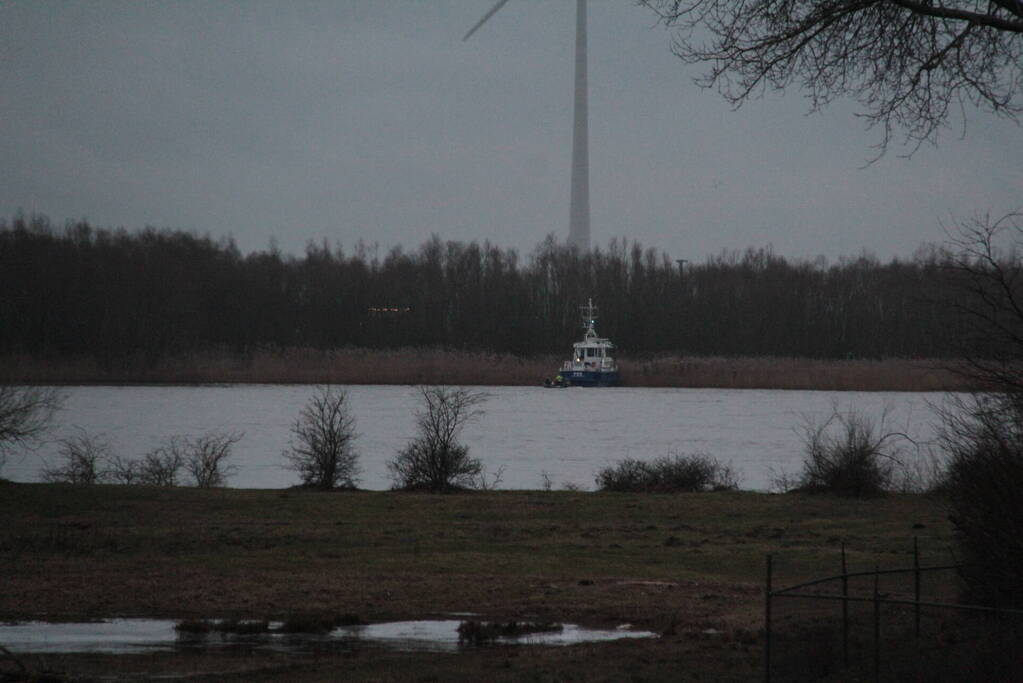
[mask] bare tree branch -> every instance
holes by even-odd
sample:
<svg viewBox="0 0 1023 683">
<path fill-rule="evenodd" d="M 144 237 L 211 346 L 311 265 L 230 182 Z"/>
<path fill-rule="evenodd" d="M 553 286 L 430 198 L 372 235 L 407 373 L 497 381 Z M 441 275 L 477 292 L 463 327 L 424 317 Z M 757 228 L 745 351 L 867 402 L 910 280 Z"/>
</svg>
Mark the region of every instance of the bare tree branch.
<svg viewBox="0 0 1023 683">
<path fill-rule="evenodd" d="M 33 448 L 39 445 L 41 437 L 49 428 L 56 412 L 61 408 L 64 398 L 58 389 L 51 387 L 18 387 L 0 383 L 0 470 L 3 466 L 9 454 L 17 448 Z"/>
<path fill-rule="evenodd" d="M 951 6 L 946 6 L 940 3 L 936 5 L 912 0 L 888 0 L 893 4 L 921 15 L 959 20 L 972 24 L 991 27 L 1000 30 L 1018 33 L 1023 33 L 1023 20 L 1016 20 L 1004 18 L 998 15 L 962 9 Z M 1023 17 L 1023 11 L 1018 3 L 1005 1 L 1001 2 L 996 0 L 992 3 L 998 5 L 1018 17 Z"/>
<path fill-rule="evenodd" d="M 961 222 L 949 238 L 953 251 L 945 265 L 962 295 L 950 303 L 963 322 L 959 353 L 961 364 L 953 369 L 971 379 L 978 388 L 1003 394 L 1008 401 L 1023 396 L 1023 257 L 1018 248 L 1023 242 L 1023 214 L 1013 213 L 994 220 L 986 216 Z"/>
<path fill-rule="evenodd" d="M 715 87 L 736 108 L 767 89 L 782 90 L 795 83 L 807 93 L 813 112 L 842 96 L 857 100 L 865 109 L 860 115 L 883 132 L 878 154 L 883 154 L 896 128 L 902 130 L 914 150 L 925 141 L 934 142 L 955 107 L 975 106 L 1015 121 L 1023 110 L 1020 95 L 1023 85 L 1023 4 L 1010 0 L 983 2 L 979 0 L 776 0 L 639 0 L 639 4 L 651 8 L 673 33 L 673 52 L 685 62 L 707 64 L 709 70 L 696 82 L 705 87 Z"/>
</svg>

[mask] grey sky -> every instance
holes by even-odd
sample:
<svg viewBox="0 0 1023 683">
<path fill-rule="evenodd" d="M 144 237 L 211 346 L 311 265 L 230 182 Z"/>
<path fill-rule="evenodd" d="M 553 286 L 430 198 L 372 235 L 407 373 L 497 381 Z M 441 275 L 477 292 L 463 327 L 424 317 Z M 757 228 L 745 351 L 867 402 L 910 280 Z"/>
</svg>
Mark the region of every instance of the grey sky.
<svg viewBox="0 0 1023 683">
<path fill-rule="evenodd" d="M 413 249 L 435 232 L 443 239 L 488 241 L 527 254 L 547 233 L 567 236 L 571 127 L 574 2 L 512 0 L 466 44 L 460 37 L 490 6 L 491 0 L 268 2 L 97 2 L 3 2 L 0 14 L 0 216 L 40 211 L 56 221 L 84 217 L 99 226 L 168 227 L 234 236 L 243 252 L 265 248 L 274 236 L 283 250 L 301 254 L 307 241 L 328 239 L 350 251 L 358 240 Z M 986 212 L 1000 214 L 1023 206 L 1023 129 L 987 114 L 969 111 L 965 138 L 956 127 L 906 161 L 897 146 L 876 164 L 863 168 L 880 133 L 866 131 L 852 101 L 810 116 L 801 93 L 772 94 L 733 113 L 720 96 L 691 84 L 696 71 L 670 55 L 669 36 L 649 12 L 623 0 L 592 0 L 589 11 L 592 240 L 596 246 L 622 236 L 694 261 L 723 250 L 772 245 L 779 254 L 803 257 L 852 255 L 865 248 L 884 258 L 910 255 L 922 242 L 943 240 L 942 222 Z"/>
</svg>

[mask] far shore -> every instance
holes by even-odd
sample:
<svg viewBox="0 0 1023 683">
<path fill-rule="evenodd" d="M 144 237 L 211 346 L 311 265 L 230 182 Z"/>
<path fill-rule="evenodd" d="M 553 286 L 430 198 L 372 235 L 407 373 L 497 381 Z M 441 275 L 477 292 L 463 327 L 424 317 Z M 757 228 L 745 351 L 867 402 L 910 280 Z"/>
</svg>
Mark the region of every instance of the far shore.
<svg viewBox="0 0 1023 683">
<path fill-rule="evenodd" d="M 44 358 L 25 354 L 0 357 L 0 376 L 7 382 L 27 384 L 204 384 L 208 383 L 335 384 L 349 385 L 382 384 L 412 385 L 422 384 L 512 386 L 535 386 L 556 375 L 563 359 L 552 356 L 521 357 L 508 354 L 431 349 L 378 350 L 343 348 L 326 350 L 302 349 L 241 353 L 215 352 L 168 356 L 154 362 L 141 358 Z M 852 391 L 966 391 L 972 387 L 951 369 L 952 361 L 936 359 L 821 359 L 778 357 L 726 357 L 658 356 L 641 359 L 619 358 L 621 386 Z"/>
</svg>

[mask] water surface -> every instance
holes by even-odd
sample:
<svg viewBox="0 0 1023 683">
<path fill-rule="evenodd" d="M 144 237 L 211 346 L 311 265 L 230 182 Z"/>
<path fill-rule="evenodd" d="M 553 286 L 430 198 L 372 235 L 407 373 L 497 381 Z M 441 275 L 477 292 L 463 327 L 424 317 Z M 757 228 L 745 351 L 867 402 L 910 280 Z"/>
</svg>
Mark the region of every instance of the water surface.
<svg viewBox="0 0 1023 683">
<path fill-rule="evenodd" d="M 326 635 L 267 633 L 251 635 L 181 634 L 174 629 L 176 621 L 155 619 L 113 619 L 78 623 L 25 622 L 0 625 L 0 642 L 12 652 L 44 654 L 75 653 L 131 654 L 182 649 L 214 649 L 226 647 L 241 647 L 296 652 L 318 647 L 373 644 L 402 650 L 452 652 L 459 650 L 458 620 L 418 620 L 340 627 Z M 496 644 L 522 644 L 560 646 L 586 642 L 601 642 L 620 639 L 655 637 L 654 632 L 623 629 L 592 629 L 573 624 L 564 624 L 562 630 L 497 639 Z"/>
<path fill-rule="evenodd" d="M 888 428 L 906 432 L 922 443 L 933 439 L 937 419 L 929 403 L 942 402 L 942 394 L 654 388 L 631 388 L 546 390 L 540 387 L 478 387 L 490 395 L 483 418 L 465 430 L 464 441 L 492 474 L 504 467 L 502 488 L 540 489 L 545 471 L 556 489 L 568 483 L 593 489 L 595 472 L 603 466 L 623 458 L 649 459 L 677 452 L 706 453 L 733 467 L 740 475 L 742 488 L 767 490 L 777 473 L 798 471 L 803 454 L 799 427 L 808 419 L 824 419 L 835 405 L 878 419 L 888 405 Z M 120 456 L 138 458 L 170 435 L 196 435 L 212 430 L 245 432 L 233 458 L 239 472 L 228 483 L 235 487 L 278 488 L 298 483 L 297 475 L 283 468 L 281 452 L 288 447 L 290 426 L 317 387 L 306 385 L 227 385 L 223 386 L 84 386 L 67 388 L 68 399 L 53 436 L 71 435 L 75 426 L 104 436 Z M 362 488 L 385 490 L 391 483 L 385 463 L 415 434 L 416 389 L 406 386 L 353 386 L 348 389 L 357 426 Z M 15 481 L 35 481 L 46 458 L 55 463 L 56 446 L 51 444 L 35 454 L 12 456 L 2 474 Z"/>
</svg>

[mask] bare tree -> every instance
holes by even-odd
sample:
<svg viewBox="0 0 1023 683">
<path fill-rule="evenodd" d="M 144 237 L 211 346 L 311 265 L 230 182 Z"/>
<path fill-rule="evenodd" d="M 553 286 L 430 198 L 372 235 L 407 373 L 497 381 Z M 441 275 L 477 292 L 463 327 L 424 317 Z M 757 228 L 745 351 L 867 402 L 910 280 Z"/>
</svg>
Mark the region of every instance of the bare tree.
<svg viewBox="0 0 1023 683">
<path fill-rule="evenodd" d="M 705 87 L 715 87 L 736 107 L 767 89 L 783 89 L 795 83 L 806 91 L 814 111 L 841 97 L 853 97 L 865 108 L 864 117 L 884 132 L 880 147 L 882 154 L 895 128 L 903 129 L 909 142 L 933 141 L 953 110 L 968 103 L 1016 121 L 1021 110 L 1020 93 L 1023 80 L 1023 4 L 1017 0 L 790 0 L 639 0 L 673 30 L 673 52 L 686 63 L 710 63 L 709 69 L 698 82 Z"/>
<path fill-rule="evenodd" d="M 225 462 L 231 456 L 233 446 L 243 438 L 244 433 L 220 433 L 212 432 L 193 439 L 187 440 L 183 460 L 183 467 L 191 476 L 196 487 L 203 488 L 220 487 L 225 485 L 227 478 L 237 473 L 237 467 Z"/>
<path fill-rule="evenodd" d="M 972 381 L 977 388 L 995 392 L 1005 401 L 1019 402 L 1015 409 L 1023 416 L 1023 268 L 1023 214 L 1013 213 L 996 220 L 987 216 L 963 221 L 956 226 L 950 241 L 951 251 L 945 263 L 959 295 L 950 302 L 957 314 L 960 331 L 958 339 L 958 355 L 962 363 L 951 368 Z"/>
<path fill-rule="evenodd" d="M 419 435 L 410 441 L 388 465 L 395 487 L 399 489 L 439 492 L 476 487 L 482 472 L 481 461 L 470 457 L 468 447 L 458 443 L 457 439 L 465 425 L 483 415 L 481 406 L 488 398 L 487 394 L 460 388 L 433 386 L 418 389 L 424 405 L 416 414 Z"/>
<path fill-rule="evenodd" d="M 111 450 L 109 444 L 99 436 L 81 431 L 77 434 L 60 440 L 58 452 L 59 464 L 51 467 L 45 467 L 42 471 L 42 480 L 53 483 L 63 483 L 81 485 L 90 485 L 100 483 L 105 477 L 103 466 L 109 456 Z"/>
<path fill-rule="evenodd" d="M 290 448 L 283 453 L 288 469 L 298 472 L 304 485 L 326 490 L 337 488 L 353 488 L 357 485 L 358 465 L 358 454 L 354 448 L 354 442 L 357 437 L 354 417 L 351 412 L 347 392 L 325 385 L 307 403 L 291 428 Z"/>
<path fill-rule="evenodd" d="M 941 440 L 948 462 L 944 488 L 948 496 L 950 515 L 964 564 L 962 575 L 967 598 L 988 604 L 1015 607 L 1023 606 L 1023 453 L 1023 250 L 1023 215 L 1011 214 L 995 221 L 985 216 L 960 223 L 951 238 L 952 251 L 946 263 L 960 294 L 954 303 L 961 330 L 960 362 L 952 368 L 972 381 L 979 392 L 971 396 L 955 397 L 944 410 Z"/>
<path fill-rule="evenodd" d="M 54 387 L 18 387 L 10 385 L 0 385 L 0 469 L 5 464 L 8 454 L 16 448 L 29 448 L 37 446 L 41 437 L 50 426 L 54 416 L 63 404 L 63 395 Z"/>
</svg>

